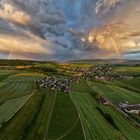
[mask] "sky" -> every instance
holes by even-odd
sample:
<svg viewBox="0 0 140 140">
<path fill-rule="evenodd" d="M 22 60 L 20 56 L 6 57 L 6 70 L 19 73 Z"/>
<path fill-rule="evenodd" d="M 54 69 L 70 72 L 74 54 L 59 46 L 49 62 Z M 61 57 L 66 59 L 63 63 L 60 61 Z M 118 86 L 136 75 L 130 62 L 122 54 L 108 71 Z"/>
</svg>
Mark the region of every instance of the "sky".
<svg viewBox="0 0 140 140">
<path fill-rule="evenodd" d="M 43 60 L 54 60 L 58 61 L 78 59 L 109 59 L 113 58 L 120 59 L 140 59 L 140 6 L 139 8 L 140 1 L 136 0 L 0 0 L 0 59 L 20 59 Z"/>
</svg>

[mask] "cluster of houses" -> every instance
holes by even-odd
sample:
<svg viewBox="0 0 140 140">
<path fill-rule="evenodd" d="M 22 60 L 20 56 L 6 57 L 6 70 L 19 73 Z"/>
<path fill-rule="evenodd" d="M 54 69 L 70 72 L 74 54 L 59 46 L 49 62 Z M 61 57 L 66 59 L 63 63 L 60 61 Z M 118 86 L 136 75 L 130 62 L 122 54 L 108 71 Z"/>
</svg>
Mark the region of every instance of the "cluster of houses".
<svg viewBox="0 0 140 140">
<path fill-rule="evenodd" d="M 108 81 L 116 79 L 119 80 L 130 80 L 134 78 L 131 76 L 130 76 L 123 74 L 118 73 L 113 71 L 113 68 L 109 66 L 97 66 L 99 67 L 95 67 L 91 68 L 90 72 L 93 79 L 100 80 L 104 80 Z"/>
<path fill-rule="evenodd" d="M 68 78 L 63 76 L 56 76 L 58 77 L 54 76 L 50 76 L 46 77 L 42 79 L 36 81 L 37 85 L 41 88 L 47 88 L 53 90 L 61 91 L 65 93 L 70 93 L 71 85 L 72 82 L 79 83 L 81 80 L 82 79 L 78 76 L 73 76 L 72 78 Z"/>
<path fill-rule="evenodd" d="M 74 69 L 74 74 L 76 74 L 80 76 L 82 78 L 88 80 L 96 79 L 97 80 L 113 80 L 113 78 L 116 73 L 112 71 L 112 67 L 107 67 L 99 66 L 97 67 L 92 67 L 88 69 L 86 69 L 78 68 Z"/>
<path fill-rule="evenodd" d="M 126 101 L 124 102 L 120 102 L 119 104 L 119 108 L 129 114 L 140 115 L 140 104 L 130 104 Z"/>
<path fill-rule="evenodd" d="M 114 78 L 114 76 L 116 73 L 112 71 L 112 67 L 106 67 L 98 66 L 100 67 L 96 67 L 92 69 L 93 75 L 94 75 L 94 79 L 99 80 L 113 80 Z"/>
<path fill-rule="evenodd" d="M 54 77 L 56 76 L 50 76 L 46 77 L 44 79 L 38 80 L 36 82 L 41 89 L 41 87 L 44 88 L 48 88 L 48 89 L 61 91 L 67 93 L 71 92 L 70 91 L 70 87 L 71 81 L 67 78 L 60 76 Z"/>
</svg>

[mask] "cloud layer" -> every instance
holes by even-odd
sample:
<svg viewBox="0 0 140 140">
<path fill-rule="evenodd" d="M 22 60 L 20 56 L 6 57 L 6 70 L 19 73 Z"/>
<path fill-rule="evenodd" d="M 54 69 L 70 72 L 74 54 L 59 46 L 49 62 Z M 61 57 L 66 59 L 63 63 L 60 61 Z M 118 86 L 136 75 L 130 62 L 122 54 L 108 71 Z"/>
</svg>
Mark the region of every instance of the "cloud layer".
<svg viewBox="0 0 140 140">
<path fill-rule="evenodd" d="M 46 60 L 47 59 L 58 60 L 77 59 L 100 58 L 130 58 L 134 58 L 140 59 L 139 54 L 133 53 L 140 50 L 140 10 L 139 6 L 140 2 L 136 0 L 131 1 L 129 0 L 61 0 L 25 0 L 27 1 L 19 0 L 1 0 L 0 3 L 0 58 L 13 58 Z"/>
</svg>

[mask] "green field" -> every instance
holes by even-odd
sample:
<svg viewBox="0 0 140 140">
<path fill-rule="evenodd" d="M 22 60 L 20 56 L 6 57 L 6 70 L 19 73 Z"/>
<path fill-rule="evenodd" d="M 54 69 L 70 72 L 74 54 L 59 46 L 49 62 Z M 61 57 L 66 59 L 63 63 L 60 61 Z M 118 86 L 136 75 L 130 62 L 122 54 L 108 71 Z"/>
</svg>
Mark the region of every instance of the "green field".
<svg viewBox="0 0 140 140">
<path fill-rule="evenodd" d="M 72 90 L 78 92 L 92 92 L 91 88 L 86 84 L 86 81 L 82 81 L 79 83 L 72 83 Z"/>
<path fill-rule="evenodd" d="M 0 104 L 1 104 L 7 100 L 28 95 L 34 92 L 34 90 L 35 80 L 39 78 L 38 76 L 34 76 L 34 72 L 33 74 L 28 73 L 24 73 L 22 74 L 18 74 L 9 76 L 9 77 L 2 81 L 2 86 L 0 86 Z"/>
<path fill-rule="evenodd" d="M 41 95 L 42 94 L 43 94 L 43 98 L 44 98 L 42 102 L 42 104 L 40 108 L 40 110 L 37 116 L 36 117 L 35 123 L 34 124 L 30 131 L 29 135 L 27 137 L 28 140 L 36 139 L 40 140 L 41 139 L 45 139 L 47 137 L 48 129 L 50 122 L 54 106 L 56 98 L 56 93 L 54 93 L 51 91 L 47 91 L 44 89 L 43 89 L 39 91 Z"/>
<path fill-rule="evenodd" d="M 60 65 L 56 63 L 34 62 L 30 62 L 26 61 L 26 66 L 20 66 L 18 62 L 18 67 L 14 67 L 14 70 L 0 70 L 0 140 L 140 140 L 140 128 L 136 127 L 133 122 L 128 119 L 120 112 L 115 109 L 121 101 L 127 101 L 130 103 L 140 103 L 140 90 L 139 88 L 140 78 L 138 77 L 140 71 L 139 67 L 122 66 L 120 67 L 115 66 L 115 70 L 121 73 L 125 71 L 132 74 L 137 75 L 134 79 L 130 80 L 99 81 L 95 80 L 87 81 L 83 79 L 78 83 L 75 82 L 71 83 L 71 91 L 69 94 L 61 92 L 56 90 L 52 90 L 47 88 L 41 88 L 36 84 L 35 80 L 41 79 L 47 75 L 60 75 L 66 76 L 67 74 L 64 75 L 61 71 L 63 72 L 67 66 L 72 68 L 83 67 L 88 66 L 81 63 L 79 64 L 67 64 Z M 97 100 L 101 95 L 105 97 L 110 100 L 113 105 L 107 106 L 100 104 Z M 133 117 L 140 120 L 140 116 L 139 115 Z M 54 68 L 53 69 L 52 73 L 50 68 Z M 69 76 L 72 75 L 69 71 Z M 14 61 L 10 63 L 13 65 Z M 28 68 L 32 65 L 31 69 Z M 90 64 L 87 65 L 90 67 Z M 8 63 L 6 60 L 6 64 Z"/>
<path fill-rule="evenodd" d="M 31 96 L 27 95 L 28 96 L 24 96 L 19 98 L 9 100 L 0 106 L 0 115 L 1 113 L 0 118 L 0 124 L 2 124 L 6 122 L 17 112 L 18 112 L 18 111 L 28 100 Z M 8 111 L 5 111 L 6 110 Z"/>
<path fill-rule="evenodd" d="M 129 81 L 122 80 L 121 82 L 125 83 L 125 84 L 133 87 L 140 90 L 140 78 L 134 78 L 136 79 L 128 80 Z"/>
<path fill-rule="evenodd" d="M 140 73 L 140 67 L 129 67 L 131 66 L 127 67 L 128 66 L 124 67 L 117 67 L 115 70 L 115 71 L 120 72 L 133 73 Z"/>
<path fill-rule="evenodd" d="M 33 124 L 33 122 L 36 116 L 36 114 L 39 108 L 38 108 L 41 102 L 41 98 L 42 99 L 40 95 L 36 94 L 34 94 L 19 111 L 12 119 L 7 122 L 7 124 L 5 124 L 5 126 L 1 128 L 0 135 L 0 139 L 3 140 L 14 140 L 25 139 L 27 136 L 30 129 Z"/>
<path fill-rule="evenodd" d="M 140 93 L 139 93 L 129 90 L 116 86 L 107 84 L 96 83 L 92 82 L 91 84 L 91 88 L 98 93 L 101 93 L 99 94 L 103 95 L 112 101 L 112 103 L 115 103 L 113 104 L 118 105 L 120 102 L 125 101 L 129 101 L 131 103 L 139 103 L 140 101 Z"/>
<path fill-rule="evenodd" d="M 87 93 L 74 93 L 70 95 L 70 96 L 78 110 L 80 114 L 81 118 L 81 122 L 82 122 L 85 133 L 87 140 L 94 140 L 92 139 L 99 140 L 115 140 L 119 139 L 119 134 L 117 134 L 113 128 L 108 123 L 98 111 L 96 108 L 97 104 L 95 100 Z M 120 138 L 123 139 L 123 136 Z"/>
<path fill-rule="evenodd" d="M 54 139 L 58 140 L 63 138 L 67 136 L 68 137 L 67 135 L 71 133 L 76 126 L 78 125 L 79 121 L 79 117 L 77 111 L 75 107 L 71 101 L 68 94 L 61 93 L 57 93 L 56 101 L 53 112 L 49 129 L 48 134 L 48 139 Z M 84 139 L 83 134 L 79 132 L 82 132 L 81 127 L 80 127 L 76 134 L 77 137 L 79 137 L 79 140 L 80 140 Z"/>
<path fill-rule="evenodd" d="M 120 132 L 126 139 L 131 140 L 138 140 L 140 138 L 140 134 L 139 132 L 140 130 L 139 130 L 134 126 L 126 119 L 119 113 L 114 109 L 110 107 L 101 106 L 100 104 L 99 108 L 100 107 L 102 111 L 109 114 L 113 119 L 115 124 L 116 124 L 118 131 L 120 131 Z"/>
</svg>

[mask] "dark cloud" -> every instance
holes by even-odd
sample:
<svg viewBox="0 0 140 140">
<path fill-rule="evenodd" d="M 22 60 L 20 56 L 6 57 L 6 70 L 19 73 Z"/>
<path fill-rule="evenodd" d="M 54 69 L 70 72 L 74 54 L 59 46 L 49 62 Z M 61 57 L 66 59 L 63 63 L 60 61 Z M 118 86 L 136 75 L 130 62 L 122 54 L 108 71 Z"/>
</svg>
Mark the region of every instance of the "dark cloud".
<svg viewBox="0 0 140 140">
<path fill-rule="evenodd" d="M 120 56 L 123 55 L 123 52 L 129 50 L 137 50 L 136 45 L 139 49 L 139 45 L 140 40 L 139 36 L 140 31 L 139 24 L 140 18 L 137 16 L 140 10 L 138 6 L 137 6 L 140 2 L 134 0 L 133 1 L 127 0 L 64 0 L 0 0 L 0 43 L 4 45 L 0 47 L 0 57 L 5 56 L 3 57 L 9 56 L 9 52 L 8 50 L 11 46 L 12 50 L 9 57 L 23 58 L 40 59 L 42 60 L 47 59 L 60 60 L 69 59 L 73 59 L 100 58 L 101 55 L 103 58 L 116 57 L 116 50 Z M 89 43 L 89 36 L 99 42 L 95 45 L 93 42 Z M 136 16 L 138 20 L 136 22 Z M 34 47 L 36 51 L 32 48 Z M 15 46 L 11 45 L 14 44 Z M 35 52 L 38 51 L 39 53 Z"/>
</svg>

